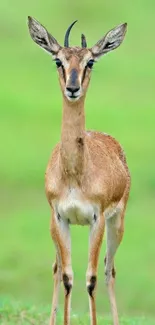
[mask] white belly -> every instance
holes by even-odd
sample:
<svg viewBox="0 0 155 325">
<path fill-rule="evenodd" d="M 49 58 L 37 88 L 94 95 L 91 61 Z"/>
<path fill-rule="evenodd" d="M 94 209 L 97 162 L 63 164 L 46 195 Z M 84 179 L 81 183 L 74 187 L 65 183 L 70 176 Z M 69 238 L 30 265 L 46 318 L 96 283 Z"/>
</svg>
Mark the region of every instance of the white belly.
<svg viewBox="0 0 155 325">
<path fill-rule="evenodd" d="M 99 206 L 88 201 L 82 199 L 80 194 L 77 189 L 71 189 L 63 198 L 56 202 L 56 208 L 57 212 L 63 220 L 67 220 L 69 223 L 83 225 L 92 224 L 94 220 L 94 216 L 98 217 L 99 213 Z"/>
</svg>

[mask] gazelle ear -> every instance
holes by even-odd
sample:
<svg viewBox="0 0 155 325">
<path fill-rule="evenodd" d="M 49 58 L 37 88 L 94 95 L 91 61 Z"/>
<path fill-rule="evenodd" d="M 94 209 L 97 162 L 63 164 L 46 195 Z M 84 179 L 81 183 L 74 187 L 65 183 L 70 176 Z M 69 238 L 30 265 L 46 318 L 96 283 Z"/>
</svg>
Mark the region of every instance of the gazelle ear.
<svg viewBox="0 0 155 325">
<path fill-rule="evenodd" d="M 28 19 L 28 25 L 30 34 L 34 42 L 35 42 L 41 47 L 53 55 L 56 55 L 60 49 L 61 47 L 53 36 L 49 34 L 45 27 L 41 25 L 38 21 L 33 18 L 29 16 Z"/>
<path fill-rule="evenodd" d="M 95 58 L 99 57 L 112 50 L 113 50 L 119 46 L 122 42 L 125 36 L 125 35 L 127 28 L 127 23 L 125 23 L 118 26 L 111 30 L 101 39 L 93 46 L 91 50 Z"/>
</svg>

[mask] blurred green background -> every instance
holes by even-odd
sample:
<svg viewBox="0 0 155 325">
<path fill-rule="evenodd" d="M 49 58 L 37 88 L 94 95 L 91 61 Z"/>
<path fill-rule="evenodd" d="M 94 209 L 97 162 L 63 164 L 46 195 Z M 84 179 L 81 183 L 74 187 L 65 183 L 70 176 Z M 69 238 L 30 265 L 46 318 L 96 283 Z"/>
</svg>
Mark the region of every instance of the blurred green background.
<svg viewBox="0 0 155 325">
<path fill-rule="evenodd" d="M 52 292 L 52 265 L 55 254 L 49 231 L 50 211 L 44 192 L 44 174 L 49 157 L 53 147 L 60 140 L 61 118 L 61 95 L 55 65 L 49 56 L 33 43 L 29 36 L 26 21 L 28 15 L 32 15 L 48 28 L 52 35 L 62 44 L 66 28 L 75 19 L 79 20 L 71 34 L 71 45 L 79 45 L 81 32 L 86 34 L 89 47 L 93 45 L 110 29 L 123 22 L 128 21 L 128 30 L 125 41 L 119 49 L 104 57 L 95 65 L 86 101 L 86 125 L 88 129 L 94 129 L 110 133 L 121 142 L 125 150 L 132 177 L 132 184 L 131 193 L 126 215 L 126 229 L 124 239 L 116 257 L 117 277 L 116 291 L 120 314 L 155 315 L 155 172 L 154 168 L 155 154 L 155 98 L 154 94 L 155 74 L 155 39 L 154 35 L 155 25 L 155 4 L 154 0 L 118 1 L 58 1 L 54 0 L 38 1 L 5 0 L 0 2 L 0 37 L 1 41 L 0 60 L 1 64 L 0 75 L 1 79 L 0 98 L 0 203 L 1 210 L 0 221 L 0 300 L 9 299 L 28 302 L 35 304 L 50 304 Z M 75 277 L 72 308 L 73 312 L 84 313 L 88 310 L 87 294 L 85 288 L 85 273 L 87 266 L 88 236 L 88 228 L 79 227 L 72 228 L 73 266 Z M 104 242 L 100 258 L 99 275 L 99 282 L 97 294 L 98 310 L 100 314 L 109 312 L 109 307 L 106 290 L 104 283 L 104 270 L 103 263 L 105 247 Z"/>
</svg>

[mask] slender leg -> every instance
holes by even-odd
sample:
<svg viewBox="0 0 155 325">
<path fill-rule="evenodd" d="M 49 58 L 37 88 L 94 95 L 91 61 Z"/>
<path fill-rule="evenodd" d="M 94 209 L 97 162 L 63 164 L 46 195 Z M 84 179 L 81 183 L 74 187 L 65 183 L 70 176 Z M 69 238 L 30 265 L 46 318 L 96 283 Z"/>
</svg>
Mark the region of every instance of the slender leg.
<svg viewBox="0 0 155 325">
<path fill-rule="evenodd" d="M 119 322 L 117 308 L 114 289 L 115 277 L 114 260 L 114 256 L 119 245 L 122 239 L 124 230 L 124 209 L 123 211 L 119 211 L 111 217 L 107 219 L 106 220 L 106 234 L 107 248 L 105 262 L 105 270 L 106 282 L 111 308 L 113 320 L 113 324 L 115 325 L 119 325 Z"/>
<path fill-rule="evenodd" d="M 61 280 L 61 266 L 59 252 L 57 252 L 56 259 L 56 261 L 53 266 L 54 284 L 53 296 L 52 303 L 52 308 L 50 321 L 50 325 L 55 325 L 56 321 L 56 316 L 58 305 L 58 301 L 60 288 Z"/>
<path fill-rule="evenodd" d="M 54 212 L 52 219 L 51 226 L 51 232 L 52 238 L 58 250 L 61 262 L 61 270 L 62 278 L 64 286 L 65 299 L 64 306 L 64 325 L 69 325 L 70 323 L 70 310 L 71 298 L 71 294 L 73 283 L 73 274 L 71 264 L 71 249 L 70 234 L 68 222 L 63 221 L 60 216 L 56 216 Z M 54 325 L 54 323 L 49 324 Z"/>
<path fill-rule="evenodd" d="M 95 295 L 97 280 L 97 271 L 99 254 L 102 242 L 104 230 L 104 217 L 102 214 L 101 216 L 97 216 L 99 217 L 94 216 L 94 222 L 91 226 L 90 233 L 90 243 L 88 265 L 87 274 L 86 272 L 87 289 L 89 296 L 89 302 L 91 325 L 95 325 L 97 324 L 96 317 L 96 308 Z"/>
</svg>

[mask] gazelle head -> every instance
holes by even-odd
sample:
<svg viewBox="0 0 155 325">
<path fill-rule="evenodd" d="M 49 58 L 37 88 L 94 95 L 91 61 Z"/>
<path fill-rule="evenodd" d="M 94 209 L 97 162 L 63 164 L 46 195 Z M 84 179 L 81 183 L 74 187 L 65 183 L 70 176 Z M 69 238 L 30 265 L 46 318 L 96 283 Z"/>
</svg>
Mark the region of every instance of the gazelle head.
<svg viewBox="0 0 155 325">
<path fill-rule="evenodd" d="M 60 83 L 63 95 L 70 101 L 74 102 L 79 100 L 81 97 L 85 96 L 88 86 L 90 78 L 93 65 L 101 56 L 114 49 L 118 47 L 122 42 L 126 33 L 127 25 L 126 23 L 120 25 L 111 30 L 103 37 L 91 48 L 87 48 L 86 38 L 82 33 L 81 38 L 81 47 L 69 47 L 69 37 L 70 31 L 73 26 L 76 22 L 75 20 L 69 27 L 65 35 L 64 46 L 63 48 L 52 35 L 47 31 L 45 27 L 41 25 L 38 21 L 31 17 L 28 17 L 28 23 L 30 34 L 32 38 L 36 43 L 50 54 L 55 62 L 58 70 Z"/>
</svg>

